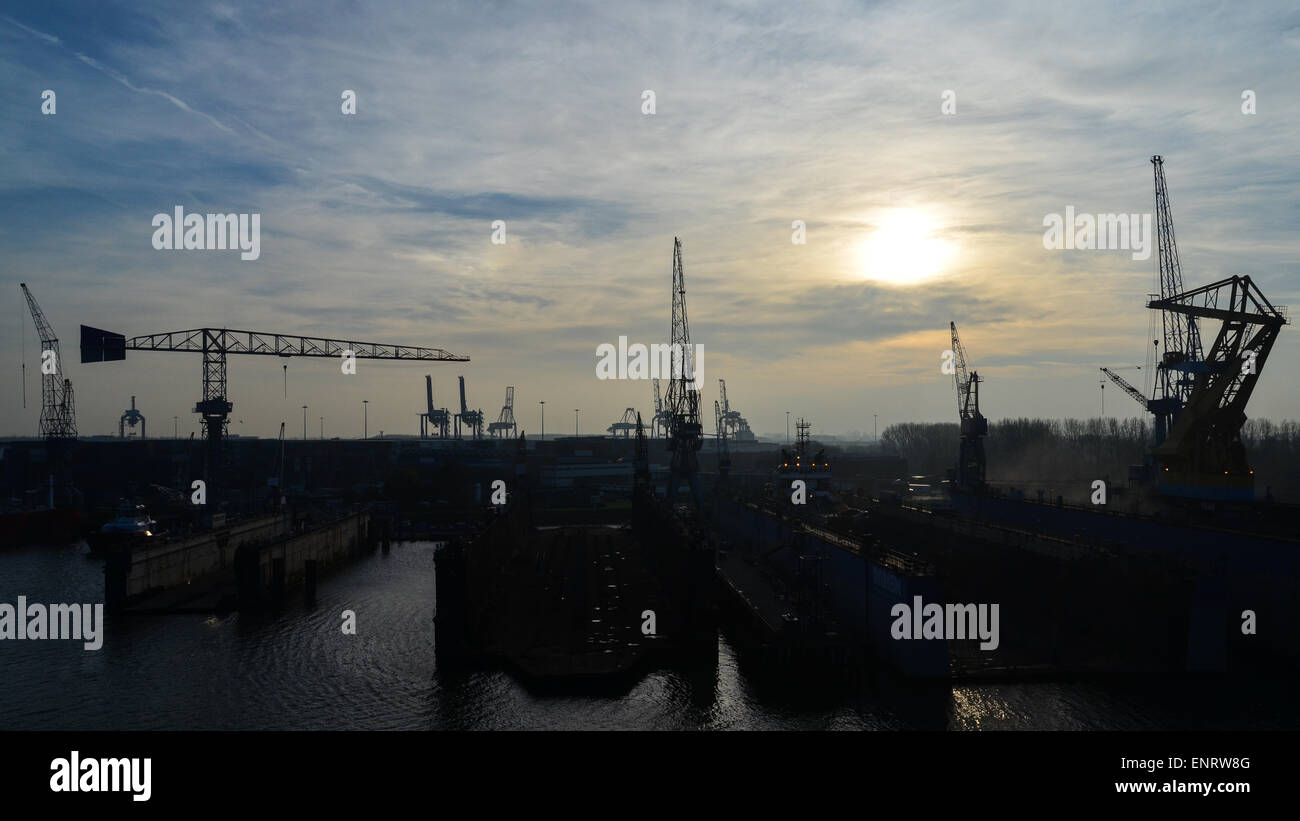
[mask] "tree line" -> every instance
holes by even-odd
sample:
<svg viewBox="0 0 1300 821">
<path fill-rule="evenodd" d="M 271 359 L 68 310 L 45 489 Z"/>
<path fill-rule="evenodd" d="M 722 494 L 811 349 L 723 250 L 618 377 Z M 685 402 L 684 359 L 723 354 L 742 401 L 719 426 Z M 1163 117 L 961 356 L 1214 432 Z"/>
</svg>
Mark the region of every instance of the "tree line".
<svg viewBox="0 0 1300 821">
<path fill-rule="evenodd" d="M 988 480 L 1000 482 L 1035 482 L 1086 480 L 1109 477 L 1113 481 L 1126 481 L 1128 465 L 1141 465 L 1150 445 L 1153 429 L 1146 418 L 1047 419 L 1021 417 L 990 422 L 985 444 Z M 1260 490 L 1270 488 L 1276 498 L 1300 499 L 1300 422 L 1250 418 L 1243 427 L 1242 438 Z M 880 436 L 883 449 L 906 459 L 911 474 L 942 474 L 956 463 L 960 435 L 957 423 L 905 423 L 890 424 Z"/>
</svg>

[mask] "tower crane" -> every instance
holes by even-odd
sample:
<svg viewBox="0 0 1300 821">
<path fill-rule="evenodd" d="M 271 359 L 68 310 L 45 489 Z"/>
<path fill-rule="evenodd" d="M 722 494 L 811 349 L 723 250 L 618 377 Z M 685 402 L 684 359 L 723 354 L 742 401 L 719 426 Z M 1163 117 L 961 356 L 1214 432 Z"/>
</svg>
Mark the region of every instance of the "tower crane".
<svg viewBox="0 0 1300 821">
<path fill-rule="evenodd" d="M 681 370 L 670 379 L 666 411 L 669 415 L 668 446 L 671 456 L 666 498 L 671 505 L 680 482 L 688 483 L 697 509 L 701 509 L 701 498 L 698 478 L 698 452 L 701 447 L 702 428 L 699 413 L 699 394 L 691 385 L 694 375 L 693 348 L 691 344 L 686 304 L 681 246 L 680 240 L 675 237 L 673 255 L 672 311 L 671 345 L 681 352 Z"/>
<path fill-rule="evenodd" d="M 1162 310 L 1161 317 L 1163 349 L 1156 366 L 1156 378 L 1152 397 L 1147 406 L 1154 416 L 1155 442 L 1157 446 L 1164 441 L 1181 410 L 1189 401 L 1197 374 L 1206 372 L 1197 317 L 1170 310 Z M 1157 266 L 1160 297 L 1152 302 L 1163 302 L 1183 293 L 1184 287 L 1162 157 L 1155 154 L 1151 159 L 1154 177 L 1156 220 Z"/>
<path fill-rule="evenodd" d="M 233 404 L 228 396 L 227 359 L 229 355 L 254 355 L 288 357 L 338 358 L 349 353 L 356 359 L 468 361 L 468 357 L 459 356 L 442 349 L 288 335 L 268 332 L 207 328 L 144 335 L 127 339 L 121 334 L 81 325 L 81 361 L 85 363 L 124 360 L 127 350 L 202 353 L 203 399 L 195 404 L 194 412 L 201 415 L 207 447 L 207 474 L 210 480 L 217 469 L 220 448 L 225 436 Z M 209 496 L 214 489 L 214 483 L 209 481 Z"/>
<path fill-rule="evenodd" d="M 954 379 L 957 392 L 960 423 L 960 444 L 957 477 L 958 487 L 969 490 L 980 490 L 985 486 L 986 464 L 983 440 L 988 430 L 988 425 L 979 408 L 979 384 L 982 380 L 977 373 L 968 371 L 966 356 L 954 322 L 950 322 L 952 349 L 954 356 Z"/>
<path fill-rule="evenodd" d="M 40 435 L 47 440 L 76 439 L 77 435 L 73 386 L 70 379 L 63 377 L 62 362 L 57 336 L 25 283 L 20 283 L 41 343 L 42 401 L 39 425 Z"/>
<path fill-rule="evenodd" d="M 514 386 L 507 386 L 505 402 L 497 420 L 488 424 L 489 434 L 494 437 L 515 437 L 517 433 L 517 425 L 513 414 Z"/>
</svg>

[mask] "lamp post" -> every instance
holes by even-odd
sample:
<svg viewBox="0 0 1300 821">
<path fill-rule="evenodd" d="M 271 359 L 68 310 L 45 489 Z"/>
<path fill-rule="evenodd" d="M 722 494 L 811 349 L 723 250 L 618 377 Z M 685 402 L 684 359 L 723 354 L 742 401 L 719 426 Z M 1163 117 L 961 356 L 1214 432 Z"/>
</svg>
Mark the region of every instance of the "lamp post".
<svg viewBox="0 0 1300 821">
<path fill-rule="evenodd" d="M 790 411 L 787 410 L 786 413 L 787 418 L 786 423 L 787 445 L 791 444 L 790 443 L 789 427 L 789 423 Z"/>
<path fill-rule="evenodd" d="M 574 410 L 575 414 L 575 437 L 578 437 L 579 433 L 578 421 L 579 409 L 575 408 Z"/>
<path fill-rule="evenodd" d="M 877 414 L 873 412 L 873 439 L 878 443 L 877 422 Z"/>
<path fill-rule="evenodd" d="M 178 439 L 178 416 L 174 416 L 174 439 Z"/>
<path fill-rule="evenodd" d="M 304 433 L 303 438 L 305 441 L 307 438 L 307 416 L 306 412 L 308 408 L 308 405 L 304 404 L 302 408 L 304 412 L 303 415 L 303 429 Z"/>
<path fill-rule="evenodd" d="M 363 406 L 363 439 L 368 439 L 368 400 L 362 400 Z"/>
<path fill-rule="evenodd" d="M 541 433 L 539 439 L 544 441 L 544 409 L 545 401 L 541 400 L 539 403 L 541 407 Z"/>
<path fill-rule="evenodd" d="M 320 431 L 321 429 L 320 437 L 322 441 L 323 439 L 323 416 L 321 416 L 320 419 Z"/>
</svg>

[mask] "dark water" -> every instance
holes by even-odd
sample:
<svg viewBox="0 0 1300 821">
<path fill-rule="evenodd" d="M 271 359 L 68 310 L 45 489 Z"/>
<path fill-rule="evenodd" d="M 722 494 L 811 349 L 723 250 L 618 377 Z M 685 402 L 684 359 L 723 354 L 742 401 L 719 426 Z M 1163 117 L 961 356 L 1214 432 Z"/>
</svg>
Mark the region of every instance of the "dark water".
<svg viewBox="0 0 1300 821">
<path fill-rule="evenodd" d="M 983 729 L 1296 728 L 1300 725 L 1291 697 L 1300 677 L 1142 678 L 925 688 L 887 676 L 853 687 L 811 680 L 778 686 L 750 670 L 723 636 L 719 640 L 716 664 L 688 671 L 656 671 L 620 694 L 572 696 L 536 695 L 502 672 L 443 672 L 435 663 L 433 544 L 407 543 L 360 559 L 323 578 L 315 607 L 295 602 L 275 617 L 141 616 L 110 624 L 101 651 L 87 652 L 78 641 L 0 641 L 0 729 L 894 729 L 917 728 Z M 18 594 L 42 603 L 102 601 L 102 564 L 85 556 L 83 547 L 21 549 L 0 554 L 0 602 L 15 604 Z M 347 608 L 356 612 L 357 635 L 341 634 L 341 612 Z"/>
</svg>

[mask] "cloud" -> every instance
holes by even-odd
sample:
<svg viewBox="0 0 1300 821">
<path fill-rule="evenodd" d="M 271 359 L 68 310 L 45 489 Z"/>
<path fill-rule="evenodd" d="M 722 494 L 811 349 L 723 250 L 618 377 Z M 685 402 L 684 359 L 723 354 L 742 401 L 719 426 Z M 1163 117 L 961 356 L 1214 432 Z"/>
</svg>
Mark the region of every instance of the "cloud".
<svg viewBox="0 0 1300 821">
<path fill-rule="evenodd" d="M 397 4 L 361 13 L 350 5 L 225 3 L 186 7 L 100 3 L 76 15 L 43 6 L 5 17 L 0 104 L 15 115 L 0 122 L 0 242 L 68 339 L 80 321 L 142 332 L 213 324 L 444 347 L 473 357 L 467 377 L 488 396 L 513 383 L 523 403 L 566 394 L 596 419 L 649 403 L 647 386 L 594 380 L 594 347 L 620 335 L 661 342 L 669 335 L 671 238 L 684 239 L 690 324 L 756 429 L 778 431 L 795 396 L 826 430 L 861 428 L 866 401 L 886 418 L 949 418 L 949 385 L 934 379 L 948 321 L 956 319 L 989 383 L 991 408 L 1004 401 L 1020 415 L 1082 415 L 1095 404 L 1097 365 L 1143 360 L 1154 267 L 1112 252 L 1045 252 L 1041 218 L 1068 205 L 1093 213 L 1151 210 L 1150 154 L 1165 153 L 1187 283 L 1250 272 L 1276 303 L 1300 297 L 1292 228 L 1300 216 L 1300 164 L 1293 152 L 1300 110 L 1288 103 L 1300 15 L 1281 2 L 1229 9 L 1207 4 L 1176 16 L 1115 2 L 1041 15 L 1030 2 L 991 16 L 978 4 L 927 8 L 846 2 L 632 5 Z M 942 277 L 911 289 L 864 282 L 857 250 L 888 210 L 921 212 L 957 250 Z M 255 265 L 221 253 L 153 251 L 149 218 L 178 204 L 187 209 L 262 213 L 262 257 Z M 176 362 L 151 371 L 83 369 L 79 408 L 87 419 L 116 419 L 124 379 L 174 414 L 188 413 L 197 364 Z M 318 404 L 349 403 L 353 383 L 371 385 L 372 411 L 408 421 L 422 397 L 398 365 L 368 369 L 347 387 L 302 381 Z M 1252 402 L 1251 415 L 1300 416 L 1296 377 L 1272 365 L 1300 354 L 1287 330 Z M 247 422 L 273 434 L 282 411 L 250 362 L 236 398 Z M 0 399 L 0 431 L 28 432 L 36 415 Z M 57 88 L 59 114 L 44 118 L 29 89 Z M 1258 115 L 1240 113 L 1241 89 L 1259 93 Z M 357 91 L 357 115 L 341 114 L 341 90 Z M 790 222 L 807 222 L 808 244 L 791 245 Z M 508 244 L 492 245 L 490 223 L 506 220 Z M 656 91 L 657 113 L 641 114 L 642 90 Z M 957 114 L 940 113 L 941 93 L 956 92 Z"/>
</svg>

